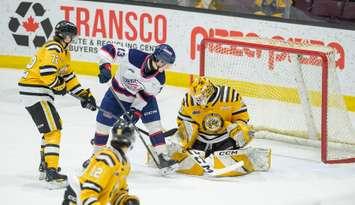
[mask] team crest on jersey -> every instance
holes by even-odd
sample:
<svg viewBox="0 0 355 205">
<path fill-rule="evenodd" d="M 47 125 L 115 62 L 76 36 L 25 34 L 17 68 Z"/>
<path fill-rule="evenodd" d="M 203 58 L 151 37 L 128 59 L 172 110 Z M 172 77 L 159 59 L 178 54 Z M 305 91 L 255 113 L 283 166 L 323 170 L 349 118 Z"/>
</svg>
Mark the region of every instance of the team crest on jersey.
<svg viewBox="0 0 355 205">
<path fill-rule="evenodd" d="M 220 130 L 223 126 L 223 119 L 219 114 L 215 113 L 212 113 L 205 116 L 202 122 L 202 124 L 206 131 L 211 132 L 216 132 Z"/>
<path fill-rule="evenodd" d="M 138 91 L 143 89 L 144 88 L 143 84 L 136 79 L 131 79 L 123 78 L 122 84 L 123 83 L 126 89 L 134 91 Z"/>
</svg>

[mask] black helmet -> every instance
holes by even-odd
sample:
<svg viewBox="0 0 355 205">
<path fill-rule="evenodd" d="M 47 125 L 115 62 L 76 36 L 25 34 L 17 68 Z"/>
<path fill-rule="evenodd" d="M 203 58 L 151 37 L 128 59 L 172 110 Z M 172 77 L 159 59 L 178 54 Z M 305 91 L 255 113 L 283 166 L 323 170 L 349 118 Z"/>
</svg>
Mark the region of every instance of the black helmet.
<svg viewBox="0 0 355 205">
<path fill-rule="evenodd" d="M 122 119 L 119 119 L 114 125 L 111 130 L 112 134 L 111 142 L 111 146 L 117 149 L 121 148 L 125 146 L 131 149 L 135 140 L 134 130 L 133 127 L 128 124 L 129 123 Z"/>
<path fill-rule="evenodd" d="M 77 29 L 76 25 L 68 21 L 64 20 L 61 20 L 55 27 L 55 36 L 61 38 L 59 39 L 63 39 L 68 35 L 72 37 L 70 38 L 72 38 L 77 35 L 77 33 L 78 29 Z"/>
</svg>

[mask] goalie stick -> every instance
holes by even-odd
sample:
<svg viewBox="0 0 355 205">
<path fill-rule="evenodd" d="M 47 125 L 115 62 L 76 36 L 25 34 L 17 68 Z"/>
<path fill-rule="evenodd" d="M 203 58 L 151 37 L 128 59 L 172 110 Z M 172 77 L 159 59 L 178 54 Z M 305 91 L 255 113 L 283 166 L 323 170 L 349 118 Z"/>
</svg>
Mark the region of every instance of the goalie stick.
<svg viewBox="0 0 355 205">
<path fill-rule="evenodd" d="M 242 161 L 236 162 L 235 164 L 222 168 L 213 168 L 210 163 L 209 163 L 196 152 L 195 152 L 192 150 L 187 150 L 187 151 L 195 162 L 200 165 L 208 176 L 222 176 L 222 175 L 235 170 L 244 166 L 244 162 Z"/>
<path fill-rule="evenodd" d="M 211 166 L 206 160 L 199 155 L 199 153 L 192 150 L 186 150 L 194 161 L 195 162 L 204 169 L 204 172 L 209 176 L 222 176 L 222 175 L 235 170 L 244 166 L 244 162 L 242 161 L 240 161 L 234 164 L 224 168 L 218 168 L 216 169 Z M 173 129 L 167 131 L 165 137 L 168 137 L 174 134 L 177 130 L 177 128 L 173 128 Z M 147 132 L 143 131 L 142 133 L 148 136 L 150 135 Z"/>
</svg>

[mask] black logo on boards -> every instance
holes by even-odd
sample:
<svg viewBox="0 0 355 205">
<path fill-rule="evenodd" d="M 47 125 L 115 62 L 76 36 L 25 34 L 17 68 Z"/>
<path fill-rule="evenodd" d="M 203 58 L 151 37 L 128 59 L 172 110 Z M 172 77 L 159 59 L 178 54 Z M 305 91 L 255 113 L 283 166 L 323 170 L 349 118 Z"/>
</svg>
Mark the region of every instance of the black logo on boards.
<svg viewBox="0 0 355 205">
<path fill-rule="evenodd" d="M 12 35 L 17 45 L 22 46 L 27 46 L 34 45 L 35 47 L 39 47 L 43 45 L 47 41 L 53 30 L 53 27 L 49 19 L 44 16 L 46 11 L 43 6 L 39 3 L 27 2 L 21 2 L 16 9 L 15 16 L 10 18 L 9 25 L 9 29 L 12 33 Z"/>
</svg>

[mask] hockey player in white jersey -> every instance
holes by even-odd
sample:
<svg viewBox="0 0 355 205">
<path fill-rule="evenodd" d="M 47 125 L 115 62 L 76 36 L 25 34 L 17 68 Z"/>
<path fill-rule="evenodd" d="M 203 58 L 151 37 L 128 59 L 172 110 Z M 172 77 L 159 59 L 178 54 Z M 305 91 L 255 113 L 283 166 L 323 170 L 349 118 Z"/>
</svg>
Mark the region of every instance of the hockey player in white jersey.
<svg viewBox="0 0 355 205">
<path fill-rule="evenodd" d="M 99 66 L 100 72 L 98 76 L 100 83 L 105 83 L 111 80 L 111 85 L 102 100 L 100 107 L 118 117 L 125 115 L 125 110 L 128 111 L 128 115 L 135 124 L 140 118 L 148 131 L 151 143 L 157 156 L 160 167 L 164 173 L 170 172 L 177 168 L 177 162 L 167 157 L 167 148 L 160 119 L 160 115 L 158 105 L 155 96 L 160 93 L 165 83 L 165 71 L 175 60 L 175 53 L 172 47 L 166 44 L 158 45 L 152 54 L 141 51 L 137 49 L 127 49 L 117 48 L 111 44 L 106 44 L 99 50 Z M 106 145 L 109 137 L 109 131 L 116 119 L 99 110 L 96 119 L 97 123 L 95 135 L 93 141 L 94 151 Z M 116 61 L 119 63 L 119 70 L 116 75 L 112 78 L 111 73 L 111 64 Z"/>
</svg>

